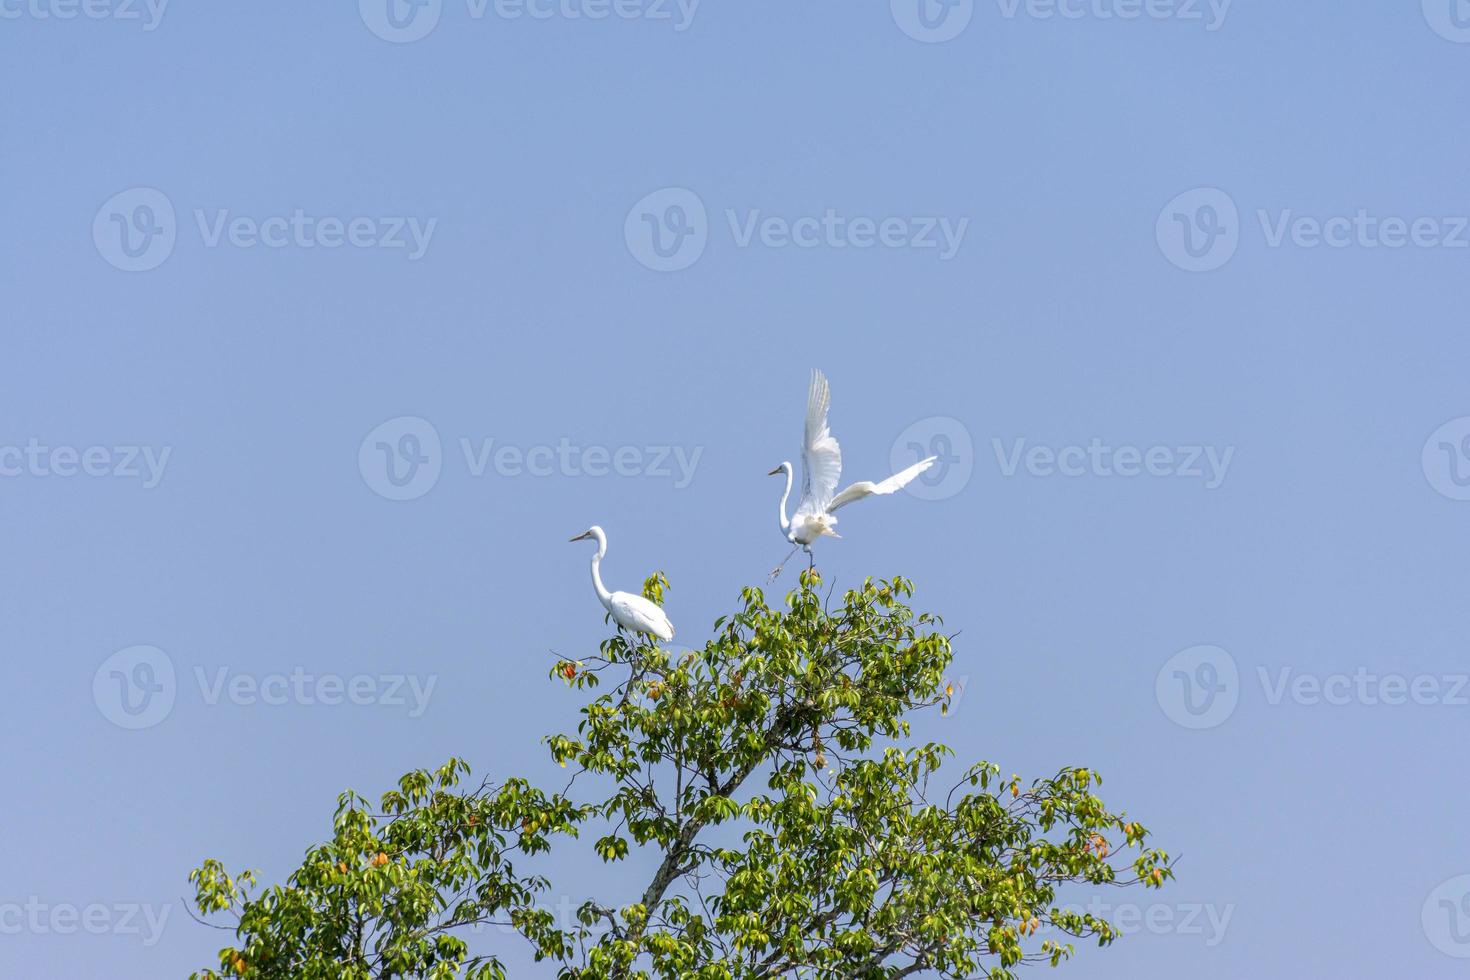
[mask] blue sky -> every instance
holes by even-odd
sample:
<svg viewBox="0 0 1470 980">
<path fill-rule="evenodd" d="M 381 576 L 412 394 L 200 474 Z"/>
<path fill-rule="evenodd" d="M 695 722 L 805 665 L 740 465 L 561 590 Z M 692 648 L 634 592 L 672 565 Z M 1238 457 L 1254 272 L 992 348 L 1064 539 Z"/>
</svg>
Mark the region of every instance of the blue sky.
<svg viewBox="0 0 1470 980">
<path fill-rule="evenodd" d="M 809 369 L 826 370 L 848 478 L 877 478 L 928 450 L 946 457 L 931 483 L 842 512 L 843 540 L 820 542 L 820 569 L 840 586 L 898 572 L 918 580 L 917 602 L 955 628 L 960 703 L 915 730 L 1031 778 L 1081 763 L 1104 773 L 1103 797 L 1145 823 L 1182 863 L 1163 893 L 1078 895 L 1139 923 L 1135 934 L 1065 970 L 1093 978 L 1240 974 L 1454 976 L 1470 949 L 1470 854 L 1462 773 L 1469 708 L 1463 541 L 1470 494 L 1470 343 L 1463 326 L 1470 257 L 1463 94 L 1470 70 L 1470 9 L 1437 0 L 1376 4 L 1092 0 L 866 4 L 532 0 L 229 5 L 1 0 L 0 364 L 0 614 L 12 695 L 4 712 L 7 866 L 0 878 L 0 973 L 9 976 L 177 977 L 209 963 L 225 936 L 188 920 L 185 873 L 207 855 L 278 878 L 320 837 L 341 788 L 377 795 L 401 772 L 461 754 L 483 775 L 519 773 L 560 785 L 538 737 L 574 726 L 576 699 L 544 678 L 551 651 L 576 656 L 603 636 L 578 531 L 607 528 L 609 587 L 629 588 L 662 567 L 679 641 L 693 643 L 782 557 L 770 468 L 796 452 Z M 569 895 L 618 894 L 624 878 L 572 853 L 555 865 Z M 511 938 L 489 935 L 524 977 L 546 976 Z"/>
</svg>

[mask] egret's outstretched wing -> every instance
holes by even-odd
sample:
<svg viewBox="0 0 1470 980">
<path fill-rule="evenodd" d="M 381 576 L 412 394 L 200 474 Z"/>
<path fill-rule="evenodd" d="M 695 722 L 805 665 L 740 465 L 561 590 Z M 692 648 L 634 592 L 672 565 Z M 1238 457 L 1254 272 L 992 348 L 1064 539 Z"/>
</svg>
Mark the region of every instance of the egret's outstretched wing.
<svg viewBox="0 0 1470 980">
<path fill-rule="evenodd" d="M 798 514 L 823 512 L 833 498 L 841 472 L 841 454 L 839 445 L 828 429 L 828 413 L 830 401 L 830 392 L 827 380 L 820 370 L 814 370 L 809 391 L 802 450 L 803 466 L 803 484 L 802 499 L 797 509 Z"/>
<path fill-rule="evenodd" d="M 827 509 L 830 513 L 847 504 L 871 495 L 890 495 L 908 484 L 937 460 L 937 456 L 931 456 L 878 483 L 867 481 L 859 481 L 846 488 L 833 499 Z"/>
</svg>

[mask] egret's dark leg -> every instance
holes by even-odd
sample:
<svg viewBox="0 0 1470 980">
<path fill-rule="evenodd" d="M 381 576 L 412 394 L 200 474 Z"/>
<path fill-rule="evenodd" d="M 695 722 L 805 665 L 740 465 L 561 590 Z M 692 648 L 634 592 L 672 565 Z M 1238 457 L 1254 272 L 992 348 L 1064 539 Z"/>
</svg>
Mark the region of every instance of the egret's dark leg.
<svg viewBox="0 0 1470 980">
<path fill-rule="evenodd" d="M 783 560 L 770 574 L 768 579 L 768 583 L 774 583 L 783 571 L 785 565 L 800 547 L 799 545 L 794 547 Z"/>
</svg>

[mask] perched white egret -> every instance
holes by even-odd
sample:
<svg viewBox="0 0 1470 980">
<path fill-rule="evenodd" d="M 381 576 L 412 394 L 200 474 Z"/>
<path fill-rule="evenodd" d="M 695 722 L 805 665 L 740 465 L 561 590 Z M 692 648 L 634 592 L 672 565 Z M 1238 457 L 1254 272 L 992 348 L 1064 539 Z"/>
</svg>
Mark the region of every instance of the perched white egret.
<svg viewBox="0 0 1470 980">
<path fill-rule="evenodd" d="M 668 617 L 660 607 L 641 595 L 619 591 L 609 592 L 603 584 L 600 574 L 600 561 L 605 556 L 607 548 L 606 536 L 601 527 L 595 525 L 569 540 L 574 542 L 592 537 L 597 543 L 597 549 L 591 561 L 591 575 L 595 591 L 602 604 L 620 627 L 636 633 L 645 633 L 665 641 L 671 641 L 674 635 L 674 629 Z"/>
<path fill-rule="evenodd" d="M 938 457 L 931 456 L 879 482 L 859 481 L 836 493 L 842 467 L 840 446 L 828 428 L 830 392 L 827 380 L 820 370 L 814 370 L 809 391 L 802 448 L 803 474 L 802 496 L 794 515 L 788 520 L 787 503 L 793 484 L 793 467 L 789 461 L 783 462 L 768 475 L 786 474 L 786 486 L 780 501 L 779 524 L 782 535 L 795 546 L 770 576 L 773 582 L 797 549 L 804 549 L 811 560 L 811 544 L 823 535 L 841 537 L 833 529 L 837 522 L 834 512 L 849 503 L 875 494 L 886 495 L 901 489 L 934 463 Z"/>
</svg>

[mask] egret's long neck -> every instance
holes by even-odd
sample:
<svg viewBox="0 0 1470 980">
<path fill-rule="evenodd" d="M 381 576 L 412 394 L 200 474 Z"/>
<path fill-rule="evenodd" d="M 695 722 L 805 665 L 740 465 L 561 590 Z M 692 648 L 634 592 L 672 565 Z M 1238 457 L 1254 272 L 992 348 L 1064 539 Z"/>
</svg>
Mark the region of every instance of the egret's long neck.
<svg viewBox="0 0 1470 980">
<path fill-rule="evenodd" d="M 779 510 L 779 527 L 783 534 L 789 533 L 790 524 L 786 509 L 788 500 L 793 484 L 793 471 L 789 464 L 784 466 L 786 482 L 784 491 L 780 501 Z"/>
<path fill-rule="evenodd" d="M 598 548 L 591 560 L 591 576 L 597 596 L 604 606 L 610 608 L 611 594 L 604 585 L 600 575 L 600 562 L 606 552 L 606 539 L 601 535 L 597 535 Z"/>
</svg>

